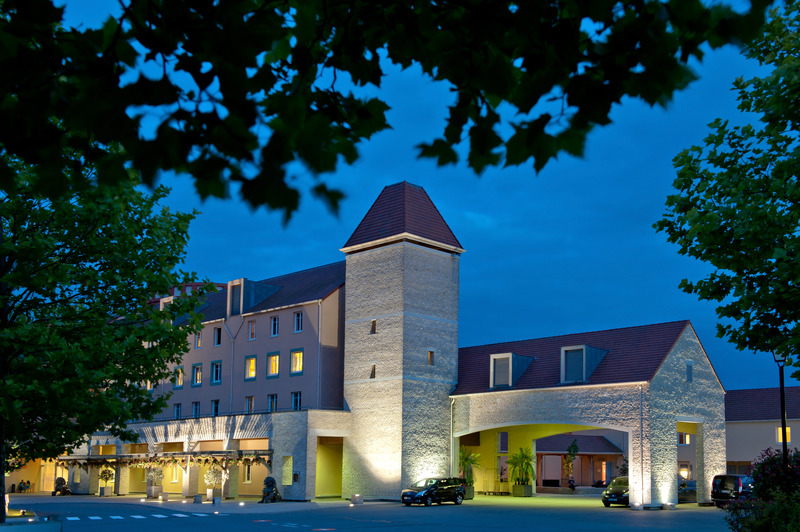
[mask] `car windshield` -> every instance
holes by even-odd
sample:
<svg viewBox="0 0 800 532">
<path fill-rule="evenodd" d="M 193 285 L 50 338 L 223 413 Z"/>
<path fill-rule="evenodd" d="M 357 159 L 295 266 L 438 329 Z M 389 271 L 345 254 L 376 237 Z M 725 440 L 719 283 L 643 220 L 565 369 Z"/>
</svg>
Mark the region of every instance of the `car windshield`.
<svg viewBox="0 0 800 532">
<path fill-rule="evenodd" d="M 417 488 L 425 488 L 432 485 L 436 483 L 436 479 L 426 478 L 428 479 L 424 479 L 417 481 L 414 485 L 413 483 L 412 487 Z"/>
<path fill-rule="evenodd" d="M 609 487 L 628 487 L 628 478 L 626 477 L 618 477 L 614 479 L 613 480 Z"/>
</svg>

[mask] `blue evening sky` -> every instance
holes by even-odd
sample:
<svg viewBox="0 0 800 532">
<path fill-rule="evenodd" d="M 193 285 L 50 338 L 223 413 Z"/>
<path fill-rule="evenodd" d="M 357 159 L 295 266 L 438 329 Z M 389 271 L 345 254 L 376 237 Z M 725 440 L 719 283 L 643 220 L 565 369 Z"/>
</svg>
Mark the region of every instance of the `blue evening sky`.
<svg viewBox="0 0 800 532">
<path fill-rule="evenodd" d="M 777 368 L 770 355 L 740 352 L 716 336 L 714 305 L 678 290 L 682 278 L 697 279 L 711 271 L 707 265 L 681 256 L 651 225 L 660 218 L 675 175 L 671 159 L 683 149 L 702 142 L 711 121 L 719 117 L 742 123 L 731 86 L 737 76 L 752 77 L 759 67 L 744 60 L 734 46 L 710 52 L 695 68 L 701 78 L 675 97 L 667 109 L 653 108 L 629 98 L 612 111 L 612 125 L 591 132 L 583 159 L 563 155 L 536 175 L 530 166 L 486 171 L 479 179 L 464 164 L 439 169 L 432 161 L 417 159 L 414 145 L 440 135 L 452 96 L 447 87 L 424 78 L 418 70 L 389 68 L 379 96 L 392 107 L 388 117 L 393 129 L 377 135 L 361 146 L 359 162 L 321 179 L 347 194 L 337 218 L 318 201 L 305 193 L 299 210 L 284 228 L 279 212 L 252 211 L 239 199 L 199 201 L 190 178 L 164 178 L 162 182 L 173 189 L 169 204 L 174 209 L 203 211 L 191 226 L 186 268 L 221 283 L 241 277 L 257 280 L 342 260 L 340 249 L 385 186 L 404 180 L 423 186 L 465 249 L 461 262 L 460 345 L 465 346 L 690 319 L 725 389 L 772 387 L 778 384 Z M 106 0 L 68 0 L 68 23 L 99 24 L 112 3 Z M 316 179 L 299 166 L 292 168 L 293 182 L 306 191 Z M 787 386 L 800 384 L 787 376 Z"/>
</svg>

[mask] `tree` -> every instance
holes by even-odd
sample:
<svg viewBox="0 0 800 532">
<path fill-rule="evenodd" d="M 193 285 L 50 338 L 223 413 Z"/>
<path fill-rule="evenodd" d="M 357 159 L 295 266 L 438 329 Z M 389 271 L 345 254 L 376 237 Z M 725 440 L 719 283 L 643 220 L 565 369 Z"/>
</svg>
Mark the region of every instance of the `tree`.
<svg viewBox="0 0 800 532">
<path fill-rule="evenodd" d="M 467 486 L 474 486 L 474 469 L 476 468 L 480 469 L 481 467 L 480 463 L 481 457 L 479 453 L 474 453 L 466 447 L 459 447 L 459 453 L 458 464 L 461 476 L 463 477 Z"/>
<path fill-rule="evenodd" d="M 65 174 L 73 193 L 54 199 L 45 198 L 35 172 L 18 161 L 5 160 L 7 166 L 15 169 L 14 194 L 0 194 L 0 498 L 5 492 L 5 472 L 8 465 L 38 458 L 54 458 L 84 441 L 87 435 L 102 429 L 122 438 L 134 436 L 125 426 L 130 420 L 150 418 L 167 405 L 165 396 L 155 396 L 145 383 L 173 378 L 168 366 L 179 361 L 187 346 L 187 336 L 200 329 L 200 317 L 195 311 L 206 290 L 178 297 L 162 309 L 152 298 L 195 280 L 194 276 L 176 269 L 182 263 L 191 214 L 173 213 L 158 204 L 168 191 L 160 188 L 150 195 L 139 192 L 133 175 L 110 185 L 98 185 L 91 169 Z"/>
<path fill-rule="evenodd" d="M 763 22 L 764 10 L 773 0 L 752 0 L 751 10 L 740 14 L 727 6 L 695 0 L 554 0 L 543 2 L 484 0 L 409 2 L 394 0 L 233 0 L 222 2 L 186 0 L 119 0 L 119 12 L 98 29 L 63 27 L 63 7 L 54 7 L 54 0 L 4 0 L 0 6 L 0 150 L 33 165 L 49 190 L 61 189 L 60 171 L 69 161 L 63 150 L 79 149 L 98 170 L 101 182 L 116 182 L 129 166 L 138 169 L 150 185 L 162 170 L 190 174 L 201 197 L 226 195 L 230 184 L 239 184 L 248 204 L 282 210 L 287 217 L 298 207 L 299 195 L 286 172 L 290 162 L 299 161 L 320 180 L 313 192 L 335 208 L 342 193 L 327 187 L 321 176 L 358 159 L 358 145 L 388 127 L 385 102 L 372 96 L 380 86 L 387 65 L 419 66 L 426 76 L 451 85 L 454 97 L 442 136 L 419 143 L 419 154 L 443 165 L 458 162 L 461 142 L 468 140 L 468 165 L 479 175 L 486 167 L 531 164 L 536 171 L 561 152 L 582 155 L 586 135 L 594 126 L 608 124 L 611 107 L 627 96 L 663 106 L 694 78 L 688 59 L 702 57 L 702 47 L 747 41 Z M 0 190 L 13 190 L 13 170 L 0 164 Z M 119 142 L 126 151 L 110 154 L 96 146 Z"/>
<path fill-rule="evenodd" d="M 572 477 L 573 471 L 574 461 L 578 453 L 578 449 L 577 440 L 573 438 L 573 440 L 567 449 L 567 453 L 564 457 L 563 462 L 563 466 L 564 472 L 567 478 Z"/>
<path fill-rule="evenodd" d="M 535 473 L 533 470 L 533 464 L 534 458 L 531 447 L 522 448 L 516 453 L 509 457 L 506 463 L 509 468 L 509 475 L 514 478 L 517 485 L 528 485 L 533 477 L 535 480 Z"/>
<path fill-rule="evenodd" d="M 679 154 L 673 161 L 678 173 L 673 187 L 679 192 L 666 198 L 667 213 L 654 227 L 666 233 L 669 241 L 678 244 L 680 253 L 709 263 L 715 270 L 698 281 L 683 280 L 680 287 L 686 292 L 717 303 L 718 335 L 727 338 L 740 350 L 771 352 L 789 357 L 787 364 L 797 366 L 800 349 L 800 283 L 800 263 L 796 259 L 800 250 L 800 184 L 798 180 L 800 164 L 800 109 L 797 96 L 800 92 L 800 17 L 798 2 L 792 1 L 781 11 L 773 11 L 763 33 L 746 50 L 746 55 L 773 69 L 768 75 L 747 80 L 739 79 L 735 82 L 740 110 L 761 115 L 758 125 L 731 126 L 728 121 L 716 120 L 710 125 L 712 132 L 705 140 L 705 147 L 695 146 Z"/>
</svg>

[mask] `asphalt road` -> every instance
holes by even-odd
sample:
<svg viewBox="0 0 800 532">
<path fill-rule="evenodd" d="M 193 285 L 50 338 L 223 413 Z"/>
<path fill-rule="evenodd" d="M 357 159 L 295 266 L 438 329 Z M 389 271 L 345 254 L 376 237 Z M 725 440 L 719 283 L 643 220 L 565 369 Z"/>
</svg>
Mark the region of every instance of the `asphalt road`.
<svg viewBox="0 0 800 532">
<path fill-rule="evenodd" d="M 728 530 L 723 518 L 724 512 L 713 507 L 699 507 L 695 504 L 683 504 L 674 510 L 653 510 L 639 511 L 621 507 L 604 508 L 597 497 L 565 496 L 541 496 L 522 498 L 480 496 L 459 506 L 447 503 L 440 506 L 424 507 L 418 506 L 406 507 L 398 502 L 370 502 L 351 506 L 347 500 L 321 500 L 309 502 L 285 502 L 268 505 L 258 504 L 253 500 L 225 501 L 220 505 L 185 503 L 178 501 L 161 502 L 141 500 L 134 496 L 103 498 L 88 496 L 55 497 L 32 495 L 11 495 L 11 508 L 33 510 L 39 519 L 47 518 L 60 522 L 64 531 L 100 530 L 130 531 L 221 530 L 254 531 L 294 529 L 312 531 L 370 531 L 405 530 L 440 532 L 444 530 L 477 531 L 528 529 L 576 532 L 618 532 L 622 530 L 674 530 L 712 532 Z"/>
</svg>

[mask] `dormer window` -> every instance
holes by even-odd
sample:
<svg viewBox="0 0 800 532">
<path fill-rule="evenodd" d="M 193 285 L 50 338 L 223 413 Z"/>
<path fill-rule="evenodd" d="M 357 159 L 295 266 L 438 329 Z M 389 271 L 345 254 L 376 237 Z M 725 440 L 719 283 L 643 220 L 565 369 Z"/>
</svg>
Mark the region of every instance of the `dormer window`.
<svg viewBox="0 0 800 532">
<path fill-rule="evenodd" d="M 231 285 L 229 290 L 230 298 L 230 316 L 241 314 L 241 284 Z"/>
<path fill-rule="evenodd" d="M 586 382 L 598 365 L 608 351 L 584 345 L 561 347 L 561 384 Z"/>
<path fill-rule="evenodd" d="M 503 354 L 497 354 L 491 355 L 490 376 L 490 388 L 506 387 L 510 387 L 512 382 L 511 369 L 512 368 L 511 361 L 512 353 L 507 353 Z"/>
</svg>

